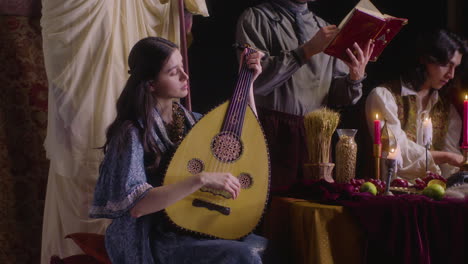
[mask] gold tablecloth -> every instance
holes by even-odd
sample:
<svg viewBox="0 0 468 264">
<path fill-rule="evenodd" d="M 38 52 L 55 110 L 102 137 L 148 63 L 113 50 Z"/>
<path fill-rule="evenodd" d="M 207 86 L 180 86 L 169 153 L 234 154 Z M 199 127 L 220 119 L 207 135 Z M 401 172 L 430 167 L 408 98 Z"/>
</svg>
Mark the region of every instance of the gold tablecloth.
<svg viewBox="0 0 468 264">
<path fill-rule="evenodd" d="M 264 235 L 274 243 L 279 246 L 291 263 L 323 264 L 332 263 L 362 263 L 364 243 L 363 235 L 356 221 L 344 207 L 340 206 L 325 205 L 311 202 L 300 199 L 280 197 L 274 197 L 272 201 L 264 222 Z"/>
</svg>

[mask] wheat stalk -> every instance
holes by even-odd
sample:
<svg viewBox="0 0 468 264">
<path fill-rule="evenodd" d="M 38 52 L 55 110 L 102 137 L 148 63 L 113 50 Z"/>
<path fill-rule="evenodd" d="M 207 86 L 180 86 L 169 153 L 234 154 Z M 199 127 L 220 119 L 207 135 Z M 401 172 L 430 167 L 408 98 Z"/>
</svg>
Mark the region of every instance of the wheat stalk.
<svg viewBox="0 0 468 264">
<path fill-rule="evenodd" d="M 327 108 L 322 108 L 317 110 L 310 112 L 304 117 L 304 124 L 305 128 L 307 145 L 309 154 L 309 162 L 313 164 L 320 163 L 329 163 L 330 148 L 331 138 L 338 124 L 340 119 L 340 114 Z"/>
</svg>

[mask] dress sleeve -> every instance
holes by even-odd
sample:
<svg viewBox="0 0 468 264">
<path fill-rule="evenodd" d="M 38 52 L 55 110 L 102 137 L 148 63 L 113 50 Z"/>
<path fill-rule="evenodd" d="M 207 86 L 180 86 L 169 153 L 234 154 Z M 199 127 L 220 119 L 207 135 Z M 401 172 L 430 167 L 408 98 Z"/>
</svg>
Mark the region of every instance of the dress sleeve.
<svg viewBox="0 0 468 264">
<path fill-rule="evenodd" d="M 115 139 L 110 142 L 108 150 L 100 167 L 99 176 L 95 189 L 93 204 L 90 210 L 90 217 L 95 218 L 119 218 L 128 212 L 152 187 L 147 181 L 144 164 L 143 147 L 139 138 L 136 128 L 130 128 L 126 133 L 122 142 L 118 144 Z"/>
<path fill-rule="evenodd" d="M 398 109 L 393 95 L 386 88 L 380 87 L 373 89 L 367 98 L 366 105 L 366 117 L 369 130 L 373 137 L 373 121 L 376 113 L 382 116 L 382 119 L 387 119 L 387 125 L 393 132 L 397 140 L 401 152 L 402 162 L 401 166 L 398 170 L 398 176 L 408 179 L 414 179 L 420 177 L 424 177 L 425 173 L 425 148 L 419 145 L 415 142 L 407 138 L 406 133 L 401 128 L 400 120 L 398 118 Z M 435 163 L 429 151 L 428 156 L 428 170 L 435 172 L 440 174 L 440 168 Z"/>
<path fill-rule="evenodd" d="M 260 11 L 253 8 L 249 8 L 240 17 L 237 24 L 236 41 L 241 44 L 247 44 L 266 53 L 262 61 L 262 74 L 255 80 L 254 87 L 255 94 L 266 96 L 285 82 L 303 65 L 306 63 L 304 53 L 300 47 L 293 50 L 282 50 L 277 54 L 270 54 L 269 48 L 272 44 L 271 41 L 273 34 L 274 27 L 271 27 L 268 23 L 269 18 Z"/>
<path fill-rule="evenodd" d="M 204 116 L 200 113 L 196 112 L 192 112 L 193 115 L 195 119 L 195 121 L 198 121 Z"/>
</svg>

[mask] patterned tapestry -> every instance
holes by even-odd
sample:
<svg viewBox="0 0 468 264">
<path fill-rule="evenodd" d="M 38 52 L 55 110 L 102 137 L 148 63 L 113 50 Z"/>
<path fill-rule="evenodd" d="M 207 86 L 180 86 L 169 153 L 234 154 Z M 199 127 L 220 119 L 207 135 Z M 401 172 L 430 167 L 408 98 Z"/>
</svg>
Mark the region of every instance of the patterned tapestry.
<svg viewBox="0 0 468 264">
<path fill-rule="evenodd" d="M 41 5 L 41 1 L 39 0 L 1 0 L 0 3 L 0 15 L 7 15 L 28 16 L 40 16 Z"/>
<path fill-rule="evenodd" d="M 48 164 L 43 146 L 47 123 L 47 81 L 44 67 L 39 19 L 30 17 L 5 15 L 5 5 L 14 1 L 7 0 L 1 4 L 0 27 L 0 163 L 0 263 L 39 263 L 40 255 L 42 220 L 48 168 Z M 19 3 L 19 11 L 31 10 Z"/>
</svg>

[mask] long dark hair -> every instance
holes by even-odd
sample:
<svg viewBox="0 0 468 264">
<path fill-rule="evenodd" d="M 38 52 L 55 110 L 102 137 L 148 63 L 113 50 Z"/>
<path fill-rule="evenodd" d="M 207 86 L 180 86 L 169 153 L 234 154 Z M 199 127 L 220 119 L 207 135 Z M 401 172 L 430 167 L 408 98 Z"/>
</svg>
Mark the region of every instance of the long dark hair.
<svg viewBox="0 0 468 264">
<path fill-rule="evenodd" d="M 125 136 L 124 132 L 132 126 L 137 127 L 140 132 L 141 139 L 145 153 L 155 155 L 159 152 L 155 140 L 151 134 L 151 129 L 156 127 L 154 115 L 154 109 L 156 102 L 151 92 L 150 83 L 155 80 L 173 52 L 178 48 L 175 44 L 165 39 L 157 37 L 147 37 L 137 42 L 130 51 L 128 62 L 130 75 L 122 92 L 116 103 L 117 113 L 115 120 L 111 123 L 106 132 L 106 142 L 102 148 L 105 154 L 111 140 L 117 140 L 117 146 L 121 146 Z"/>
<path fill-rule="evenodd" d="M 409 62 L 407 63 L 408 67 L 402 74 L 403 81 L 410 84 L 414 90 L 418 91 L 427 79 L 428 75 L 426 67 L 422 62 L 433 63 L 442 65 L 446 65 L 457 51 L 463 55 L 467 53 L 467 48 L 465 42 L 457 35 L 444 29 L 433 29 L 422 33 L 418 37 L 415 42 L 414 50 L 414 54 Z"/>
</svg>

